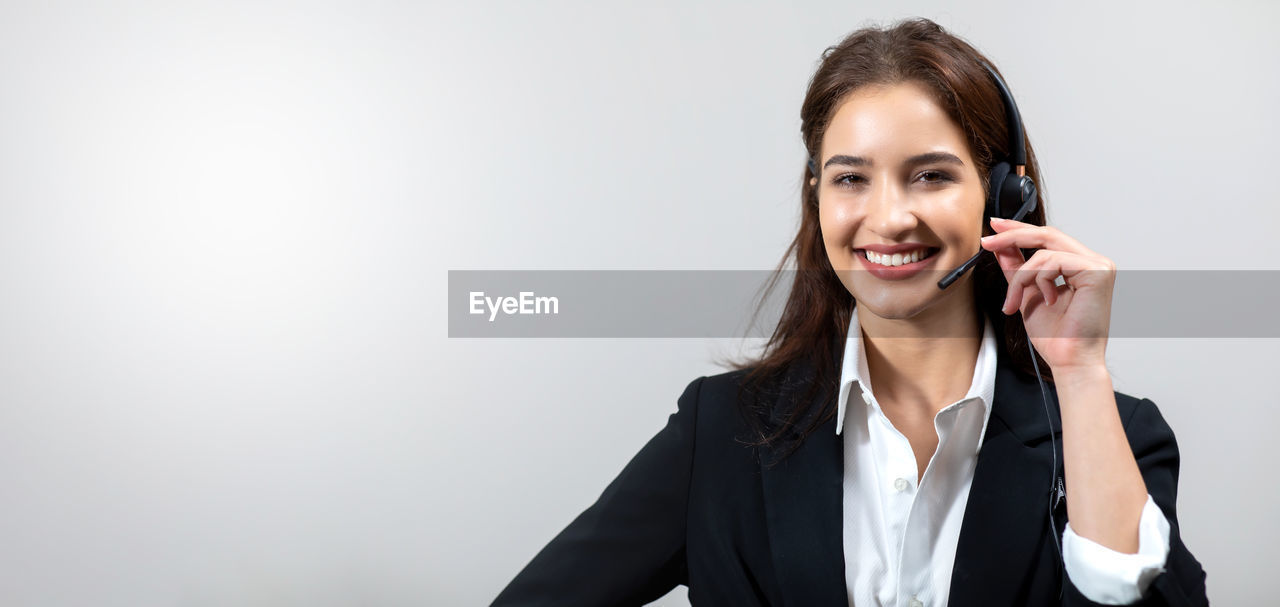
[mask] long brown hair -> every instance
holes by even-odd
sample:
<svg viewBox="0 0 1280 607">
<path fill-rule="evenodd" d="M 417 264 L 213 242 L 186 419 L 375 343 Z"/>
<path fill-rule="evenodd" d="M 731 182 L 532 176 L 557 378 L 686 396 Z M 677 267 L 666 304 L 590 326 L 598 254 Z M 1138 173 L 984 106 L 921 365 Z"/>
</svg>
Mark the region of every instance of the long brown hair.
<svg viewBox="0 0 1280 607">
<path fill-rule="evenodd" d="M 812 173 L 806 160 L 802 178 L 800 227 L 764 290 L 756 309 L 757 315 L 790 260 L 795 262 L 793 285 L 778 324 L 759 357 L 727 364 L 737 370 L 749 369 L 739 387 L 741 411 L 757 437 L 748 444 L 778 446 L 782 458 L 791 453 L 811 433 L 836 414 L 840 358 L 855 300 L 839 279 L 826 254 L 820 228 L 817 186 L 809 184 Z M 801 132 L 808 155 L 818 161 L 822 141 L 832 116 L 851 92 L 868 85 L 913 82 L 922 84 L 964 133 L 987 193 L 987 176 L 994 161 L 1008 154 L 1010 138 L 1000 91 L 980 61 L 995 65 L 972 46 L 926 18 L 904 20 L 886 29 L 872 27 L 856 30 L 837 45 L 827 48 L 809 84 L 801 110 Z M 1001 357 L 1007 357 L 1015 370 L 1035 377 L 1021 315 L 1006 316 L 1000 311 L 1008 285 L 992 255 L 983 255 L 974 269 L 973 289 L 977 308 L 991 320 L 997 332 Z M 1026 174 L 1038 184 L 1038 207 L 1022 221 L 1037 225 L 1045 225 L 1044 189 L 1035 155 L 1028 137 Z M 802 378 L 789 378 L 786 371 L 798 363 L 805 364 L 813 373 Z M 803 394 L 783 383 L 797 379 L 808 385 Z M 1052 382 L 1051 373 L 1043 358 L 1038 358 L 1043 379 Z M 823 390 L 829 397 L 815 407 L 814 396 Z M 792 394 L 791 402 L 777 402 L 778 394 Z M 984 234 L 993 233 L 989 225 L 983 225 Z"/>
</svg>

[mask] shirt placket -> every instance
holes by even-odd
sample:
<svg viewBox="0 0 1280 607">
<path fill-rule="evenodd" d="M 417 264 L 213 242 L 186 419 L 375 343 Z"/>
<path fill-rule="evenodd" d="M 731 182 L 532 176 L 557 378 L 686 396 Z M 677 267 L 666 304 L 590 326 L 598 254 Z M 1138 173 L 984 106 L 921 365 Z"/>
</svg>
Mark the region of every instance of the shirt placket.
<svg viewBox="0 0 1280 607">
<path fill-rule="evenodd" d="M 929 486 L 928 477 L 935 461 L 947 458 L 948 440 L 958 409 L 958 404 L 941 411 L 935 417 L 935 427 L 939 440 L 935 453 L 924 474 L 920 476 L 910 441 L 892 426 L 891 422 L 880 412 L 889 451 L 890 470 L 898 476 L 892 480 L 893 486 L 886 521 L 892 519 L 890 536 L 896 540 L 896 571 L 894 576 L 897 602 L 900 607 L 923 607 L 932 603 L 930 538 L 933 534 L 929 504 L 942 499 L 937 494 L 937 482 Z M 924 484 L 916 481 L 923 476 Z"/>
<path fill-rule="evenodd" d="M 884 476 L 880 477 L 882 495 L 884 495 L 885 533 L 893 550 L 889 560 L 892 564 L 892 587 L 898 590 L 898 605 L 907 605 L 902 599 L 901 589 L 904 574 L 912 578 L 910 569 L 915 566 L 904 558 L 904 549 L 912 531 L 910 523 L 918 489 L 917 484 L 918 469 L 910 442 L 890 422 L 877 405 L 875 409 L 876 423 L 880 426 L 882 442 L 885 452 Z"/>
</svg>

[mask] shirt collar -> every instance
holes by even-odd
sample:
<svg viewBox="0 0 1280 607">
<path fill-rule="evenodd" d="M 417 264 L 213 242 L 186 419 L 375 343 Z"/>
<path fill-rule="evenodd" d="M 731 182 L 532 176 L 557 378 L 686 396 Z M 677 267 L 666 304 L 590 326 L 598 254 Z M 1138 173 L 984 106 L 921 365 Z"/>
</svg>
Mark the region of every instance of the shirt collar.
<svg viewBox="0 0 1280 607">
<path fill-rule="evenodd" d="M 873 402 L 870 381 L 862 379 L 870 376 L 866 362 L 864 345 L 855 305 L 851 315 L 843 357 L 838 402 L 836 433 L 841 435 L 848 401 L 855 382 L 867 402 Z M 991 414 L 997 364 L 997 343 L 991 320 L 984 317 L 984 332 L 970 388 L 962 401 L 977 398 L 984 406 L 984 419 L 980 438 L 985 435 L 985 430 Z"/>
</svg>

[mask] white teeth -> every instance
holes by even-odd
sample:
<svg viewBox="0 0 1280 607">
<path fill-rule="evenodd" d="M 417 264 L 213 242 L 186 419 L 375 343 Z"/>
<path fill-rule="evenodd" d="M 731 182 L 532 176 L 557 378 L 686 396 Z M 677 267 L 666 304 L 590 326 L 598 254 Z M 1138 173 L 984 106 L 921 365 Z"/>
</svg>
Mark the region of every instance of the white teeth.
<svg viewBox="0 0 1280 607">
<path fill-rule="evenodd" d="M 865 257 L 870 261 L 877 264 L 892 267 L 916 262 L 928 256 L 928 249 L 920 249 L 905 254 L 897 253 L 890 255 L 882 255 L 869 250 L 865 250 Z"/>
</svg>

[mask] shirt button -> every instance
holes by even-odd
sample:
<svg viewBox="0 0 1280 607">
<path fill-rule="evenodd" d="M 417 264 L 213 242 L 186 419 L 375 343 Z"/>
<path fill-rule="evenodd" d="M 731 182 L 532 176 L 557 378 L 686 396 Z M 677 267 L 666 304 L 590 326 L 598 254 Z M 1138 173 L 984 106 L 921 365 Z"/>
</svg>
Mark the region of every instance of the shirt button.
<svg viewBox="0 0 1280 607">
<path fill-rule="evenodd" d="M 910 486 L 909 482 L 903 478 L 899 478 L 895 480 L 894 485 L 897 491 L 902 492 L 907 490 Z"/>
<path fill-rule="evenodd" d="M 923 607 L 923 603 L 915 597 L 912 597 L 909 603 L 910 607 Z"/>
</svg>

